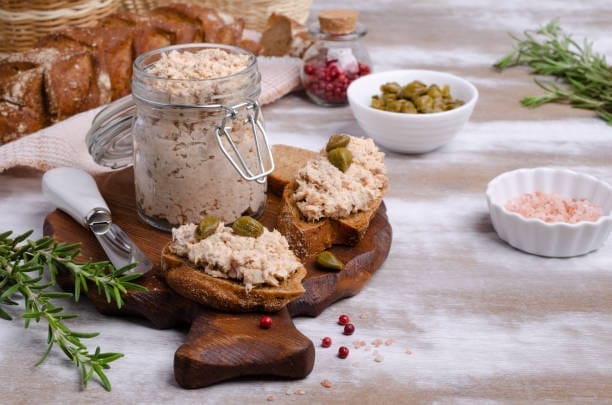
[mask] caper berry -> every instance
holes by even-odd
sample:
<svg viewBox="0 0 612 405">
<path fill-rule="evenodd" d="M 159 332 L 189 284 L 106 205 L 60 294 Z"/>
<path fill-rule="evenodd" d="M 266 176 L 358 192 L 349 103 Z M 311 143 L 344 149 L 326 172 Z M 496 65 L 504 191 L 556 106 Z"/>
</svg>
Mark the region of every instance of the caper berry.
<svg viewBox="0 0 612 405">
<path fill-rule="evenodd" d="M 334 149 L 341 147 L 345 147 L 349 144 L 350 140 L 350 136 L 346 134 L 335 134 L 330 137 L 328 142 L 326 146 L 326 151 L 328 152 Z"/>
<path fill-rule="evenodd" d="M 258 237 L 263 234 L 264 229 L 262 224 L 254 218 L 247 216 L 242 216 L 235 221 L 232 225 L 232 229 L 234 233 L 241 236 L 254 237 Z"/>
<path fill-rule="evenodd" d="M 329 151 L 327 156 L 329 161 L 336 167 L 343 172 L 346 172 L 350 166 L 352 162 L 352 154 L 347 148 L 343 147 L 339 147 Z"/>
<path fill-rule="evenodd" d="M 210 216 L 204 216 L 200 221 L 200 222 L 195 230 L 195 240 L 200 241 L 208 237 L 214 233 L 218 227 L 220 221 L 216 217 Z"/>
<path fill-rule="evenodd" d="M 340 270 L 344 269 L 344 265 L 341 260 L 336 257 L 332 252 L 328 251 L 323 251 L 316 256 L 316 263 L 320 266 L 327 269 Z"/>
</svg>

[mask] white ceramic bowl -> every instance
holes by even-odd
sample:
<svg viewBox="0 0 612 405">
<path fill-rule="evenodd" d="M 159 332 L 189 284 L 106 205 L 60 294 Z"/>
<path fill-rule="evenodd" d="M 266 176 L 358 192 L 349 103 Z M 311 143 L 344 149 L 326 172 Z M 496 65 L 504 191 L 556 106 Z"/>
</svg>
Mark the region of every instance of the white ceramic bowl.
<svg viewBox="0 0 612 405">
<path fill-rule="evenodd" d="M 492 224 L 500 238 L 516 248 L 529 253 L 550 257 L 571 257 L 585 254 L 601 247 L 612 230 L 612 187 L 592 176 L 575 172 L 570 170 L 549 168 L 536 168 L 532 169 L 520 169 L 504 173 L 493 179 L 488 185 L 486 193 Z M 560 222 L 549 223 L 533 218 L 528 219 L 516 213 L 508 211 L 504 206 L 507 201 L 525 193 L 532 193 L 537 191 L 548 193 L 555 193 L 567 198 L 584 198 L 602 207 L 603 215 L 595 222 L 584 221 L 573 224 Z"/>
<path fill-rule="evenodd" d="M 451 74 L 428 70 L 396 70 L 369 74 L 352 82 L 347 91 L 347 96 L 355 118 L 364 131 L 379 144 L 393 151 L 405 153 L 424 153 L 435 149 L 445 144 L 457 134 L 468 120 L 478 99 L 478 92 L 475 86 L 463 79 Z M 383 111 L 370 107 L 372 95 L 380 94 L 380 85 L 389 82 L 396 82 L 403 86 L 414 80 L 419 80 L 428 85 L 435 84 L 440 86 L 449 85 L 452 97 L 463 100 L 466 104 L 455 109 L 443 112 L 427 114 L 406 114 Z"/>
</svg>

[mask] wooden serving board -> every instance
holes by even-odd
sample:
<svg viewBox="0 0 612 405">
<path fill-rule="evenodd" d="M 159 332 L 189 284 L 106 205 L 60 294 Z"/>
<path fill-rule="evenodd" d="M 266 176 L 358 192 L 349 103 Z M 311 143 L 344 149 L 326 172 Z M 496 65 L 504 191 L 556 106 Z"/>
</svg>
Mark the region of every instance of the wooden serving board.
<svg viewBox="0 0 612 405">
<path fill-rule="evenodd" d="M 137 280 L 149 290 L 145 292 L 129 292 L 125 297 L 125 306 L 119 309 L 96 292 L 95 285 L 86 294 L 101 314 L 138 317 L 148 319 L 154 327 L 162 329 L 191 324 L 186 342 L 175 353 L 174 370 L 176 382 L 185 389 L 203 387 L 225 380 L 246 376 L 273 376 L 285 378 L 304 378 L 313 369 L 315 352 L 313 343 L 294 327 L 292 316 L 316 316 L 337 300 L 357 294 L 387 257 L 390 248 L 392 233 L 384 205 L 377 212 L 364 239 L 355 247 L 336 246 L 331 249 L 346 265 L 341 272 L 321 271 L 311 259 L 304 264 L 309 272 L 303 282 L 306 293 L 277 313 L 271 314 L 274 326 L 266 330 L 259 328 L 260 313 L 237 314 L 221 312 L 205 307 L 180 296 L 167 286 L 160 275 L 160 251 L 171 239 L 170 234 L 155 230 L 138 219 L 136 212 L 132 169 L 100 175 L 96 181 L 113 215 L 113 221 L 120 226 L 154 263 L 154 268 Z M 56 210 L 46 217 L 43 233 L 54 237 L 58 242 L 82 242 L 81 256 L 83 260 L 108 260 L 93 235 L 63 212 Z M 275 227 L 280 199 L 269 194 L 265 212 L 260 220 L 269 230 Z M 66 274 L 57 279 L 63 289 L 72 289 L 74 283 Z"/>
</svg>

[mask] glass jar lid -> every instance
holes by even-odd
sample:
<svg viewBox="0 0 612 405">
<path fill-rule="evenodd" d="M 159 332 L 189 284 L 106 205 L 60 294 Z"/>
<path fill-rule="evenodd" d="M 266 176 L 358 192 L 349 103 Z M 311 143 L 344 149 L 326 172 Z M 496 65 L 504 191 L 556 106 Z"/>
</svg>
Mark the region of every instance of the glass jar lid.
<svg viewBox="0 0 612 405">
<path fill-rule="evenodd" d="M 134 118 L 135 107 L 131 94 L 113 102 L 98 113 L 92 122 L 92 126 L 88 132 L 86 138 L 86 143 L 90 154 L 95 162 L 101 165 L 115 169 L 126 167 L 131 165 L 133 161 L 133 145 L 131 129 Z"/>
</svg>

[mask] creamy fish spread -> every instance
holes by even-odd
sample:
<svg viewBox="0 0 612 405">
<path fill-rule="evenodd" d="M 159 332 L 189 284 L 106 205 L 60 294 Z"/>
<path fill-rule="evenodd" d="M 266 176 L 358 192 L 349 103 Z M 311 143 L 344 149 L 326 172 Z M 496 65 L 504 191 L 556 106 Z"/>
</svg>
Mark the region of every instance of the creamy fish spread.
<svg viewBox="0 0 612 405">
<path fill-rule="evenodd" d="M 235 235 L 231 228 L 220 223 L 215 232 L 201 241 L 197 241 L 194 235 L 197 224 L 186 224 L 172 230 L 173 242 L 170 249 L 174 254 L 187 258 L 206 274 L 215 277 L 240 281 L 244 284 L 248 292 L 255 286 L 262 285 L 277 286 L 297 270 L 302 264 L 289 248 L 287 241 L 277 230 L 269 231 L 264 228 L 263 234 L 258 237 L 252 237 Z"/>
<path fill-rule="evenodd" d="M 151 223 L 166 223 L 165 228 L 198 221 L 203 215 L 212 215 L 224 222 L 232 222 L 242 215 L 253 215 L 262 211 L 265 205 L 265 184 L 242 179 L 222 152 L 215 136 L 215 130 L 220 124 L 225 111 L 203 111 L 196 109 L 151 108 L 143 103 L 137 103 L 139 112 L 133 128 L 135 153 L 134 157 L 135 187 L 139 213 Z M 248 66 L 249 60 L 246 55 L 230 53 L 221 49 L 205 49 L 195 52 L 181 52 L 173 51 L 161 54 L 161 58 L 147 68 L 147 73 L 161 79 L 151 79 L 149 91 L 153 98 L 172 104 L 194 104 L 207 105 L 221 103 L 231 105 L 243 102 L 245 97 L 259 89 L 258 74 L 255 66 Z M 247 109 L 241 109 L 236 119 L 231 122 L 231 137 L 249 167 L 257 167 L 258 157 L 252 130 L 246 119 Z"/>
<path fill-rule="evenodd" d="M 369 205 L 373 200 L 382 198 L 388 183 L 384 161 L 384 154 L 378 150 L 372 139 L 359 138 L 351 136 L 347 149 L 352 153 L 352 162 L 349 168 L 343 172 L 330 163 L 324 150 L 315 158 L 307 162 L 305 166 L 299 170 L 296 177 L 297 187 L 293 196 L 298 208 L 307 220 L 316 221 L 322 218 L 329 218 L 340 219 L 357 212 L 367 210 Z"/>
</svg>

